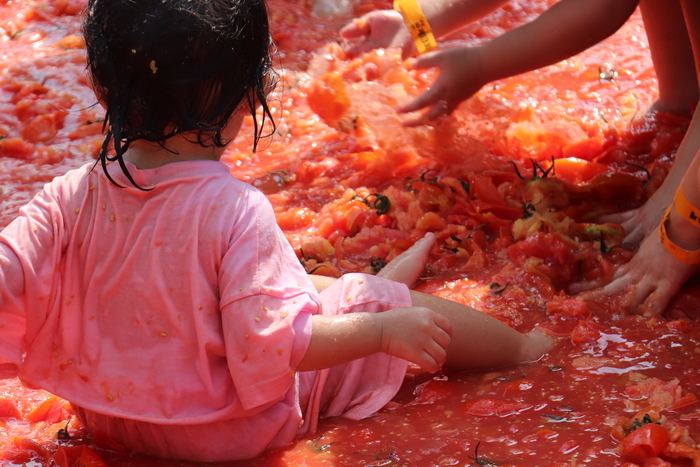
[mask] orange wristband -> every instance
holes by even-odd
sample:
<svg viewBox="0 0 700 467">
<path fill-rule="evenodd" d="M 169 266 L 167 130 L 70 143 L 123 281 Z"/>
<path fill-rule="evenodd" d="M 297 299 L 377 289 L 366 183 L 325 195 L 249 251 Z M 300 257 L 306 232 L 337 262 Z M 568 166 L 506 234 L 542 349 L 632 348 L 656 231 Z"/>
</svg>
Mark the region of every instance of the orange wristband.
<svg viewBox="0 0 700 467">
<path fill-rule="evenodd" d="M 691 265 L 700 263 L 700 250 L 691 251 L 681 248 L 670 240 L 667 234 L 665 225 L 669 218 L 670 217 L 671 207 L 669 207 L 660 225 L 659 234 L 663 245 L 668 252 L 672 254 L 675 259 L 685 264 Z"/>
<path fill-rule="evenodd" d="M 676 192 L 674 200 L 674 204 L 677 211 L 683 218 L 690 222 L 696 227 L 700 228 L 700 209 L 695 206 L 689 202 L 683 193 L 680 187 Z"/>
<path fill-rule="evenodd" d="M 394 0 L 393 5 L 394 10 L 398 11 L 402 15 L 415 43 L 419 53 L 424 53 L 434 49 L 438 46 L 429 24 L 417 0 Z"/>
</svg>

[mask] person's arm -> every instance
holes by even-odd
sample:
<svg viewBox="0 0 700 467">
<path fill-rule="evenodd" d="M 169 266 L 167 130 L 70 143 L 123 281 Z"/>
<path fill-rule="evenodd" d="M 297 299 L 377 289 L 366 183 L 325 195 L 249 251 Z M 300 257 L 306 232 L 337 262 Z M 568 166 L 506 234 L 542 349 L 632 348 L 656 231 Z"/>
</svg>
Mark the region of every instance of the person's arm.
<svg viewBox="0 0 700 467">
<path fill-rule="evenodd" d="M 330 367 L 381 352 L 405 359 L 416 364 L 431 373 L 439 370 L 444 363 L 451 338 L 451 326 L 448 319 L 426 308 L 418 307 L 409 307 L 390 310 L 380 313 L 354 313 L 333 316 L 313 315 L 312 320 L 312 331 L 310 344 L 305 355 L 297 367 L 298 371 L 316 370 Z"/>
<path fill-rule="evenodd" d="M 354 41 L 345 48 L 346 52 L 352 56 L 378 48 L 398 47 L 402 49 L 402 55 L 404 59 L 415 53 L 416 49 L 408 29 L 400 13 L 393 10 L 380 10 L 371 12 L 359 18 L 344 26 L 340 31 L 340 35 L 343 39 Z M 509 0 L 422 0 L 418 2 L 435 36 L 442 37 L 463 27 L 489 14 L 505 4 Z"/>
<path fill-rule="evenodd" d="M 428 106 L 433 106 L 424 118 L 406 120 L 407 125 L 412 126 L 451 112 L 464 100 L 470 97 L 484 85 L 492 81 L 516 75 L 550 65 L 575 55 L 610 36 L 624 24 L 638 4 L 638 0 L 562 0 L 531 22 L 508 32 L 479 47 L 459 47 L 431 52 L 418 57 L 412 64 L 413 69 L 440 68 L 441 74 L 433 85 L 425 92 L 400 108 L 399 112 L 412 112 Z"/>
<path fill-rule="evenodd" d="M 483 70 L 489 81 L 505 78 L 553 64 L 577 54 L 607 38 L 618 30 L 629 18 L 638 4 L 638 0 L 563 0 L 546 11 L 535 20 L 498 37 L 483 46 L 482 57 Z"/>
<path fill-rule="evenodd" d="M 618 269 L 612 282 L 603 288 L 587 293 L 594 298 L 603 295 L 615 295 L 623 292 L 627 298 L 623 301 L 631 312 L 653 316 L 661 315 L 671 300 L 690 277 L 698 268 L 698 264 L 685 264 L 677 259 L 664 247 L 659 234 L 660 225 L 642 243 L 639 250 L 631 261 Z M 668 220 L 665 224 L 668 239 L 683 249 L 691 251 L 700 250 L 700 227 L 680 216 L 676 208 L 672 206 Z M 680 188 L 690 203 L 700 207 L 700 151 L 693 160 Z M 689 132 L 700 128 L 700 118 L 695 118 L 696 125 L 691 125 Z"/>
</svg>

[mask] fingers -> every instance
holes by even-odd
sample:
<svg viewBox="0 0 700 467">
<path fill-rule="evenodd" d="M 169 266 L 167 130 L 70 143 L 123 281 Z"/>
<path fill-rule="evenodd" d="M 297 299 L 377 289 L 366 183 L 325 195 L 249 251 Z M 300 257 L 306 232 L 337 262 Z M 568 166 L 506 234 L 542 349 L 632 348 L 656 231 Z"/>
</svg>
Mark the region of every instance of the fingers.
<svg viewBox="0 0 700 467">
<path fill-rule="evenodd" d="M 433 319 L 435 324 L 446 334 L 448 339 L 444 342 L 446 347 L 448 347 L 451 340 L 452 332 L 452 324 L 448 318 L 438 313 L 433 312 Z"/>
<path fill-rule="evenodd" d="M 423 107 L 433 106 L 425 113 L 418 116 L 407 117 L 402 123 L 404 127 L 412 127 L 428 123 L 444 115 L 450 115 L 457 105 L 452 103 L 442 97 L 445 93 L 441 86 L 437 85 L 430 88 L 413 100 L 397 109 L 399 113 L 409 113 L 425 108 Z"/>
<path fill-rule="evenodd" d="M 434 85 L 434 86 L 427 88 L 427 90 L 408 103 L 401 106 L 396 110 L 401 113 L 407 113 L 419 110 L 429 105 L 432 105 L 441 100 L 444 92 L 439 85 Z"/>
<path fill-rule="evenodd" d="M 426 69 L 436 67 L 442 67 L 443 63 L 443 56 L 446 52 L 439 50 L 426 53 L 416 58 L 409 63 L 410 68 L 417 70 Z"/>
<path fill-rule="evenodd" d="M 670 302 L 671 296 L 663 293 L 658 290 L 656 290 L 650 294 L 638 308 L 638 314 L 651 317 L 656 317 L 661 315 Z"/>
<path fill-rule="evenodd" d="M 378 46 L 369 39 L 372 30 L 371 23 L 364 17 L 354 19 L 339 31 L 340 37 L 346 41 L 351 41 L 342 45 L 344 52 L 352 57 L 357 56 L 370 51 Z"/>
<path fill-rule="evenodd" d="M 447 358 L 447 353 L 451 340 L 451 327 L 448 320 L 445 330 L 445 323 L 439 323 L 436 321 L 436 328 L 432 336 L 425 345 L 419 361 L 414 362 L 430 373 L 433 373 L 441 369 Z"/>
<path fill-rule="evenodd" d="M 571 295 L 576 295 L 585 292 L 591 291 L 600 287 L 604 285 L 601 279 L 596 280 L 584 281 L 572 283 L 566 287 L 566 291 Z"/>
<path fill-rule="evenodd" d="M 638 208 L 633 210 L 627 211 L 619 213 L 609 214 L 601 216 L 597 219 L 598 222 L 603 223 L 613 223 L 620 224 L 636 217 L 638 213 Z"/>
<path fill-rule="evenodd" d="M 363 17 L 361 18 L 356 18 L 350 23 L 341 28 L 339 32 L 340 37 L 344 39 L 354 39 L 365 36 L 369 35 L 370 31 L 370 25 L 368 21 Z"/>
</svg>

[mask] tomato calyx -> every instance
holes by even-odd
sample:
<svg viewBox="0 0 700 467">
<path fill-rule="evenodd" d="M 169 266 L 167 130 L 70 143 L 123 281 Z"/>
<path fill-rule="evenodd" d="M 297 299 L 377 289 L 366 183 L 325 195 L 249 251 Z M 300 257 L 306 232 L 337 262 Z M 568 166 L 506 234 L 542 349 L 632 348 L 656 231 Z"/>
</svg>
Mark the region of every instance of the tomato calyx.
<svg viewBox="0 0 700 467">
<path fill-rule="evenodd" d="M 654 422 L 649 414 L 645 414 L 643 417 L 641 423 L 639 420 L 635 419 L 633 422 L 633 427 L 631 431 L 634 431 L 643 426 L 647 424 L 653 423 L 658 425 L 662 425 L 661 424 L 660 422 Z"/>
<path fill-rule="evenodd" d="M 549 175 L 555 176 L 555 163 L 554 156 L 552 156 L 551 161 L 552 161 L 551 165 L 547 170 L 543 169 L 541 165 L 533 159 L 529 158 L 532 164 L 533 175 L 531 179 L 523 176 L 518 169 L 517 164 L 513 161 L 507 161 L 512 164 L 516 172 L 516 175 L 522 180 L 529 181 L 533 181 L 541 179 L 545 179 Z M 542 174 L 538 176 L 538 170 Z"/>
<path fill-rule="evenodd" d="M 616 248 L 622 248 L 631 252 L 636 253 L 640 246 L 639 244 L 630 242 L 624 242 L 615 244 L 610 247 L 606 246 L 604 239 L 603 233 L 601 230 L 599 240 L 601 253 L 605 254 L 611 251 Z"/>
<path fill-rule="evenodd" d="M 477 465 L 482 466 L 496 466 L 498 465 L 494 462 L 486 458 L 482 457 L 479 456 L 478 451 L 480 445 L 480 441 L 476 443 L 475 449 L 475 453 L 474 457 L 468 456 L 470 459 L 474 460 Z"/>
<path fill-rule="evenodd" d="M 629 162 L 630 161 L 625 161 L 625 165 L 626 164 L 633 167 L 641 169 L 645 174 L 646 175 L 646 179 L 642 181 L 642 184 L 647 184 L 651 179 L 651 175 L 648 169 L 645 167 L 641 165 Z"/>
</svg>

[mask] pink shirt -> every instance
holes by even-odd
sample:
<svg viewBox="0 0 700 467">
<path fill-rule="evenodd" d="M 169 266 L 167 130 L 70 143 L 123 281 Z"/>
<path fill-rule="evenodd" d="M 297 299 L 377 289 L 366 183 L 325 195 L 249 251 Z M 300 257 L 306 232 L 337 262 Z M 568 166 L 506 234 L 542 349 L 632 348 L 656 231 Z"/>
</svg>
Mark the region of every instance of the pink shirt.
<svg viewBox="0 0 700 467">
<path fill-rule="evenodd" d="M 144 192 L 132 187 L 115 164 L 110 165 L 111 176 L 126 189 L 113 186 L 100 168 L 89 164 L 51 181 L 0 235 L 0 378 L 20 377 L 27 385 L 43 388 L 87 409 L 107 415 L 162 424 L 199 424 L 265 412 L 258 428 L 273 435 L 286 423 L 296 430 L 300 419 L 294 370 L 310 343 L 310 314 L 319 313 L 319 297 L 275 221 L 271 206 L 259 191 L 235 179 L 223 163 L 211 161 L 175 162 L 150 171 L 128 167 L 139 186 L 153 190 Z"/>
</svg>

